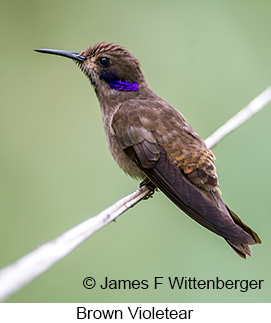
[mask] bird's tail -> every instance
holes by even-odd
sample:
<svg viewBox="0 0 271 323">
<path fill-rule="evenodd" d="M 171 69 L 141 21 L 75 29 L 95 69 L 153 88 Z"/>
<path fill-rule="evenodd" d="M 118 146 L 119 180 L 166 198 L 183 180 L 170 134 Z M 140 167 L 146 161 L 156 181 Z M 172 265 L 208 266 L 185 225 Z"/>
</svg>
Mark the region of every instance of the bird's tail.
<svg viewBox="0 0 271 323">
<path fill-rule="evenodd" d="M 227 207 L 228 210 L 234 222 L 239 226 L 246 232 L 251 236 L 255 243 L 253 244 L 260 244 L 261 242 L 261 240 L 255 231 L 254 231 L 244 223 L 242 221 L 232 210 Z M 243 244 L 234 242 L 228 239 L 225 239 L 226 241 L 233 249 L 238 255 L 245 259 L 246 257 L 246 255 L 251 256 L 251 251 L 248 244 Z"/>
</svg>

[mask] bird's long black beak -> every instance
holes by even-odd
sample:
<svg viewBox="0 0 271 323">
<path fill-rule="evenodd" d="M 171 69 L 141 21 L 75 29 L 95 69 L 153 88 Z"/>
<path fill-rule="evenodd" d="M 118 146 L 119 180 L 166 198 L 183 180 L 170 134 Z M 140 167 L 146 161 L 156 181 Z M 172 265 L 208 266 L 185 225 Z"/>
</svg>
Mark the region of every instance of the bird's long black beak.
<svg viewBox="0 0 271 323">
<path fill-rule="evenodd" d="M 48 49 L 35 49 L 35 51 L 43 53 L 52 54 L 53 54 L 66 57 L 72 59 L 76 60 L 81 62 L 86 60 L 87 59 L 83 56 L 79 55 L 79 53 L 77 52 L 73 52 L 60 50 Z"/>
</svg>

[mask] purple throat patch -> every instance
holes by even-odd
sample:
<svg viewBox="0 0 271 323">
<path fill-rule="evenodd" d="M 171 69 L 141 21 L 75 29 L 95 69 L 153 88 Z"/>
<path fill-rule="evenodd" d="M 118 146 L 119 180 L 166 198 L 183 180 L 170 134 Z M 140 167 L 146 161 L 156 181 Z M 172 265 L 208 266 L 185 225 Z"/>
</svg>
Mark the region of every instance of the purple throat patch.
<svg viewBox="0 0 271 323">
<path fill-rule="evenodd" d="M 110 87 L 113 89 L 120 91 L 137 91 L 138 89 L 139 88 L 137 83 L 129 83 L 124 81 L 116 80 L 118 81 L 113 81 L 109 83 Z"/>
</svg>

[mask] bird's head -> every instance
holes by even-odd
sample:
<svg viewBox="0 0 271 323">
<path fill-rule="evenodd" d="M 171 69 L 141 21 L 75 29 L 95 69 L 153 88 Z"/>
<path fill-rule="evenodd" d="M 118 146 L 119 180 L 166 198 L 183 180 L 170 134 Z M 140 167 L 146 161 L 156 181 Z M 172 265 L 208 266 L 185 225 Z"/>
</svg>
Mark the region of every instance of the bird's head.
<svg viewBox="0 0 271 323">
<path fill-rule="evenodd" d="M 98 98 L 101 99 L 116 97 L 122 98 L 129 96 L 135 96 L 140 89 L 146 87 L 145 79 L 141 71 L 139 61 L 129 52 L 121 46 L 112 43 L 102 42 L 90 47 L 84 51 L 78 52 L 80 53 L 74 52 L 46 49 L 39 49 L 35 51 L 58 55 L 73 59 L 84 73 L 90 80 L 96 91 Z"/>
</svg>

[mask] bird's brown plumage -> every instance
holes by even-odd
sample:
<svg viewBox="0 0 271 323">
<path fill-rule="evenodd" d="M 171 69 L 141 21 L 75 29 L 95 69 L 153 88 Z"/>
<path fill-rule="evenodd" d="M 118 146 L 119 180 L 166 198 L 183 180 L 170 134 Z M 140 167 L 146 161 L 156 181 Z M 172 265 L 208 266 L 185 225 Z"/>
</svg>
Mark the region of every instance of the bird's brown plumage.
<svg viewBox="0 0 271 323">
<path fill-rule="evenodd" d="M 221 197 L 215 167 L 213 162 L 214 156 L 197 133 L 192 129 L 183 116 L 168 103 L 155 94 L 147 85 L 138 60 L 124 48 L 116 44 L 103 42 L 90 47 L 86 50 L 79 53 L 76 62 L 89 79 L 94 87 L 101 106 L 104 127 L 108 146 L 114 159 L 123 170 L 131 176 L 143 179 L 147 178 L 155 185 L 173 202 L 193 219 L 211 231 L 223 237 L 242 258 L 251 255 L 249 246 L 261 242 L 257 234 L 240 220 L 238 216 L 226 206 Z M 139 89 L 135 91 L 117 91 L 111 83 L 113 79 L 123 82 L 137 84 Z M 101 59 L 105 59 L 108 64 L 103 66 Z M 74 59 L 74 52 L 70 57 Z"/>
<path fill-rule="evenodd" d="M 170 199 L 193 219 L 211 231 L 225 238 L 228 243 L 243 257 L 250 252 L 248 245 L 260 242 L 259 238 L 255 233 L 242 223 L 240 219 L 228 209 L 221 198 L 216 174 L 212 159 L 214 157 L 202 140 L 192 129 L 178 112 L 165 102 L 148 102 L 136 100 L 135 105 L 139 105 L 139 108 L 134 108 L 133 103 L 121 104 L 113 116 L 112 123 L 118 142 L 124 151 L 137 165 L 148 178 Z M 175 131 L 166 131 L 172 127 Z"/>
</svg>

